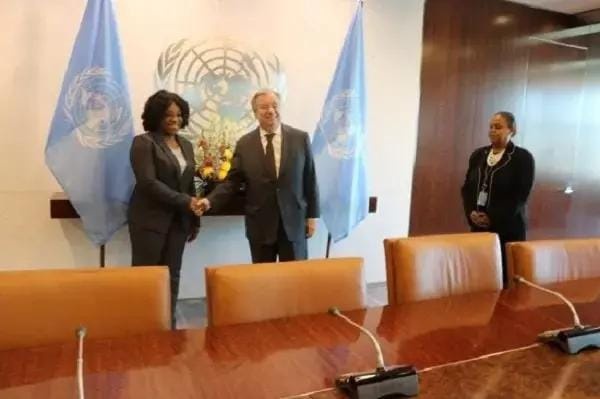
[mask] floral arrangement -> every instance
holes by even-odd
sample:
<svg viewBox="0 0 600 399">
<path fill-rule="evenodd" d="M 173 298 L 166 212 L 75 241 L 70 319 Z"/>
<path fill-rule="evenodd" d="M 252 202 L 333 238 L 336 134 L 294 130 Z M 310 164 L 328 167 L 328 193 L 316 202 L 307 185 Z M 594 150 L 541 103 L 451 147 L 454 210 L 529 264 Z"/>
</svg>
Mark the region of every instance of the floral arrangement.
<svg viewBox="0 0 600 399">
<path fill-rule="evenodd" d="M 195 154 L 197 169 L 196 173 L 200 180 L 200 184 L 204 187 L 204 192 L 209 191 L 206 188 L 224 180 L 231 168 L 231 163 L 233 156 L 233 149 L 241 131 L 240 126 L 234 121 L 216 115 L 211 121 L 208 127 L 203 129 L 197 141 Z"/>
</svg>

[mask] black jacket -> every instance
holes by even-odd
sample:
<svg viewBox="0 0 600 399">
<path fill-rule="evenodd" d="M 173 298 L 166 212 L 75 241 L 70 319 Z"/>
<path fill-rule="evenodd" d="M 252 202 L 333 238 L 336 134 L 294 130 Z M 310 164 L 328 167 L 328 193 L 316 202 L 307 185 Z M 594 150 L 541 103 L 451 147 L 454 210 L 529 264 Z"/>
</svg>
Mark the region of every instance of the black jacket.
<svg viewBox="0 0 600 399">
<path fill-rule="evenodd" d="M 281 158 L 278 178 L 274 181 L 269 177 L 265 164 L 265 156 L 258 128 L 241 137 L 238 141 L 234 153 L 231 169 L 225 182 L 218 185 L 208 198 L 212 206 L 217 209 L 224 204 L 243 182 L 246 188 L 245 201 L 245 213 L 246 235 L 250 241 L 260 243 L 272 243 L 276 241 L 280 216 L 289 241 L 298 241 L 306 239 L 306 218 L 319 218 L 319 196 L 314 164 L 309 137 L 307 133 L 282 123 L 281 134 Z"/>
<path fill-rule="evenodd" d="M 195 195 L 194 182 L 195 164 L 192 144 L 181 136 L 176 137 L 188 166 L 181 175 L 179 163 L 166 144 L 161 133 L 152 132 L 136 136 L 133 141 L 130 153 L 131 163 L 136 179 L 135 187 L 130 202 L 128 218 L 130 222 L 141 228 L 162 233 L 167 233 L 174 218 L 178 218 L 185 232 L 191 232 L 192 228 L 199 225 L 199 218 L 195 216 L 189 208 L 191 197 Z"/>
<path fill-rule="evenodd" d="M 465 215 L 469 224 L 474 231 L 486 230 L 498 233 L 502 241 L 525 240 L 526 236 L 526 203 L 534 181 L 534 158 L 528 151 L 509 142 L 505 151 L 499 162 L 488 171 L 490 175 L 487 204 L 482 211 L 486 213 L 490 220 L 490 226 L 487 230 L 471 224 L 469 216 L 472 211 L 477 209 L 477 199 L 482 187 L 487 165 L 487 157 L 492 147 L 489 146 L 479 148 L 472 153 L 469 160 L 469 165 L 461 192 Z"/>
</svg>

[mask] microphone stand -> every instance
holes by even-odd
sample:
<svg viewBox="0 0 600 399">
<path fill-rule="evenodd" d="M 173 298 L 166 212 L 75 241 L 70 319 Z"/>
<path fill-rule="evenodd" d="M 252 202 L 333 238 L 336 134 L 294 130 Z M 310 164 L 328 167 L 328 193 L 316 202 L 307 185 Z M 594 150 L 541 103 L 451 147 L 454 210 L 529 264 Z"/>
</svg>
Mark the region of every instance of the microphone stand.
<svg viewBox="0 0 600 399">
<path fill-rule="evenodd" d="M 594 347 L 600 348 L 600 327 L 586 326 L 582 324 L 574 306 L 569 300 L 560 293 L 540 286 L 529 281 L 520 276 L 516 275 L 514 278 L 515 281 L 529 286 L 533 288 L 556 296 L 568 306 L 573 316 L 573 327 L 562 329 L 543 332 L 537 336 L 541 341 L 555 344 L 565 352 L 569 354 L 576 354 L 585 348 Z"/>
<path fill-rule="evenodd" d="M 86 327 L 79 327 L 76 331 L 76 335 L 78 339 L 78 346 L 77 369 L 77 385 L 78 399 L 84 399 L 84 392 L 83 369 L 83 343 L 86 333 Z"/>
<path fill-rule="evenodd" d="M 391 397 L 410 397 L 418 395 L 419 389 L 418 376 L 415 367 L 411 365 L 405 365 L 390 367 L 386 367 L 384 363 L 382 351 L 380 345 L 375 337 L 370 331 L 356 323 L 343 314 L 336 308 L 330 308 L 329 313 L 343 320 L 368 336 L 374 347 L 377 355 L 377 365 L 375 370 L 371 372 L 355 373 L 346 374 L 338 377 L 335 381 L 336 387 L 346 394 L 350 399 L 377 399 Z"/>
</svg>

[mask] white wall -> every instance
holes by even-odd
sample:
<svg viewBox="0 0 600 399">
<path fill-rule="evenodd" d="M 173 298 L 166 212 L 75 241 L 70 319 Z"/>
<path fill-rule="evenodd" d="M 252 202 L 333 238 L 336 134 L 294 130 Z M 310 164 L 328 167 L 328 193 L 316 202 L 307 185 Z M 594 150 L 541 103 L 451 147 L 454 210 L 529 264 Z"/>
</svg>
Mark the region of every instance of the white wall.
<svg viewBox="0 0 600 399">
<path fill-rule="evenodd" d="M 44 164 L 44 147 L 50 122 L 85 5 L 84 0 L 3 0 L 0 5 L 3 33 L 0 37 L 3 61 L 0 65 L 0 88 L 4 99 L 0 118 L 0 269 L 92 267 L 98 263 L 98 251 L 85 237 L 78 220 L 49 220 L 49 195 L 60 188 Z M 198 40 L 225 35 L 276 54 L 284 64 L 288 80 L 287 98 L 283 111 L 283 121 L 312 133 L 316 124 L 355 5 L 355 0 L 252 0 L 173 0 L 167 2 L 152 0 L 117 0 L 115 4 L 130 87 L 134 116 L 139 116 L 144 100 L 154 91 L 153 74 L 158 56 L 168 44 L 185 37 Z M 415 155 L 418 112 L 423 0 L 366 0 L 364 13 L 368 100 L 368 134 L 370 193 L 379 197 L 378 213 L 370 216 L 345 240 L 333 246 L 332 256 L 364 256 L 367 267 L 367 282 L 385 281 L 385 272 L 382 242 L 383 237 L 407 235 L 412 171 Z M 241 217 L 206 218 L 198 240 L 187 247 L 184 259 L 182 297 L 204 296 L 203 269 L 205 265 L 250 261 Z M 107 246 L 107 264 L 128 265 L 130 254 L 127 231 L 124 227 Z M 324 256 L 326 233 L 321 223 L 318 235 L 310 241 L 311 257 Z M 136 120 L 136 131 L 141 133 L 141 123 Z"/>
</svg>

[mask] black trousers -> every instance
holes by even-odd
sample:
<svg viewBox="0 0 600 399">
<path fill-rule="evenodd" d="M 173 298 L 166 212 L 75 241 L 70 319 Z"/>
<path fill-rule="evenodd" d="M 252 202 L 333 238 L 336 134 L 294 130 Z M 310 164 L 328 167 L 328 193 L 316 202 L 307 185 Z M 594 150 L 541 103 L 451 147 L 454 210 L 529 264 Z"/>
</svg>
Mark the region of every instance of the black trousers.
<svg viewBox="0 0 600 399">
<path fill-rule="evenodd" d="M 308 258 L 307 247 L 307 240 L 305 239 L 298 241 L 289 241 L 284 229 L 281 218 L 279 218 L 279 222 L 277 240 L 275 243 L 265 243 L 249 241 L 250 249 L 253 263 L 267 263 L 276 262 L 278 258 L 280 262 L 299 260 L 304 260 Z"/>
<path fill-rule="evenodd" d="M 179 289 L 183 252 L 188 236 L 180 224 L 175 219 L 166 234 L 139 228 L 132 224 L 129 225 L 130 236 L 132 252 L 132 266 L 144 266 L 167 265 L 169 269 L 170 281 L 171 307 L 171 318 L 172 328 L 175 328 L 175 312 Z"/>
<path fill-rule="evenodd" d="M 510 242 L 526 241 L 526 236 L 525 232 L 516 232 L 518 233 L 504 234 L 499 234 L 499 239 L 501 247 L 502 264 L 503 274 L 503 284 L 504 288 L 508 288 L 508 282 L 509 275 L 508 277 L 507 263 L 506 244 Z"/>
</svg>

